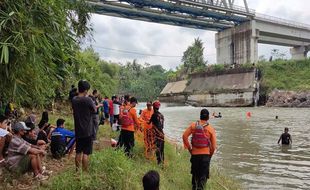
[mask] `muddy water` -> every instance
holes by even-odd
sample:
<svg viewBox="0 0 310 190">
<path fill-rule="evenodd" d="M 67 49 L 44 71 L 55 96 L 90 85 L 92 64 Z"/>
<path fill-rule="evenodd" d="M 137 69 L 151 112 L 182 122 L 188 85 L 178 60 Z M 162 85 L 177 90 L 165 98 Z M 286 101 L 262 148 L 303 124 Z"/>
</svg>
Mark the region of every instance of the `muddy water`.
<svg viewBox="0 0 310 190">
<path fill-rule="evenodd" d="M 261 108 L 209 108 L 209 112 L 222 112 L 223 118 L 219 119 L 211 119 L 210 122 L 216 130 L 219 148 L 212 161 L 225 170 L 227 174 L 240 180 L 246 189 L 310 189 L 310 113 L 310 109 Z M 165 117 L 165 131 L 166 135 L 181 142 L 181 135 L 190 122 L 198 119 L 201 108 L 197 108 L 182 106 L 174 106 L 170 107 L 163 105 L 161 111 Z M 283 131 L 284 127 L 289 127 L 293 142 L 292 147 L 282 147 L 277 144 L 279 137 Z M 246 118 L 246 111 L 253 113 L 251 119 Z M 274 119 L 277 114 L 280 119 Z"/>
</svg>

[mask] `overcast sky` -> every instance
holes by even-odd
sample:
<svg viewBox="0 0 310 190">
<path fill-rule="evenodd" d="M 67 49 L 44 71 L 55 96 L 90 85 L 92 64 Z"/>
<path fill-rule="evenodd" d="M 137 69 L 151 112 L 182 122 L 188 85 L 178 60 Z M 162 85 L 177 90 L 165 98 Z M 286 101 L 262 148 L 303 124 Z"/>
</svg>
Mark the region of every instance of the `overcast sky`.
<svg viewBox="0 0 310 190">
<path fill-rule="evenodd" d="M 173 69 L 181 63 L 181 57 L 188 46 L 192 44 L 195 38 L 199 37 L 203 41 L 205 49 L 204 53 L 205 59 L 210 63 L 215 63 L 216 59 L 215 38 L 215 32 L 202 30 L 185 28 L 174 26 L 145 22 L 93 14 L 91 19 L 91 23 L 93 27 L 93 42 L 87 42 L 87 46 L 91 44 L 95 51 L 99 53 L 102 59 L 109 61 L 124 63 L 137 59 L 139 63 L 160 64 L 167 69 Z M 309 0 L 280 0 L 276 1 L 266 0 L 248 0 L 249 7 L 256 10 L 256 12 L 278 17 L 303 23 L 310 24 L 310 7 Z M 269 58 L 271 49 L 276 48 L 285 53 L 289 56 L 289 48 L 283 47 L 259 44 L 258 54 Z M 237 4 L 242 5 L 243 0 L 235 0 Z M 141 54 L 127 53 L 129 52 L 136 52 Z"/>
</svg>

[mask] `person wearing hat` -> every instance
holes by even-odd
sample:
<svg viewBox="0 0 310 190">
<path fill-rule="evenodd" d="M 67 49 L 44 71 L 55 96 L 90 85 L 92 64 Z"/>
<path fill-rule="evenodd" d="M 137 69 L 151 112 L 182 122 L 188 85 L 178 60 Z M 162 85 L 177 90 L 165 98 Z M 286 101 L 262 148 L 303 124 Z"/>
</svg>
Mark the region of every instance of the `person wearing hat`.
<svg viewBox="0 0 310 190">
<path fill-rule="evenodd" d="M 159 111 L 160 106 L 160 102 L 159 101 L 155 101 L 152 105 L 153 105 L 153 108 L 154 112 L 151 117 L 150 122 L 149 120 L 148 124 L 152 124 L 155 138 L 156 151 L 157 163 L 160 164 L 164 162 L 164 134 L 163 130 L 164 126 L 164 117 Z"/>
<path fill-rule="evenodd" d="M 60 118 L 56 121 L 57 125 L 57 128 L 52 132 L 51 141 L 51 151 L 54 158 L 60 158 L 66 154 L 69 153 L 70 156 L 73 151 L 75 142 L 75 133 L 67 129 L 65 129 L 65 124 L 64 126 L 65 120 Z"/>
<path fill-rule="evenodd" d="M 132 156 L 131 153 L 135 143 L 134 132 L 136 131 L 137 127 L 140 127 L 140 121 L 138 120 L 136 108 L 135 107 L 137 103 L 137 99 L 135 97 L 131 97 L 130 100 L 130 105 L 125 105 L 120 114 L 120 120 L 121 128 L 120 137 L 119 141 L 118 146 L 123 147 L 124 145 L 124 150 L 126 155 L 128 156 Z"/>
<path fill-rule="evenodd" d="M 14 124 L 12 128 L 14 135 L 9 145 L 8 150 L 8 154 L 6 162 L 9 170 L 19 173 L 24 173 L 28 171 L 32 170 L 34 175 L 33 175 L 35 179 L 41 180 L 45 180 L 49 177 L 42 175 L 46 172 L 43 171 L 41 160 L 41 156 L 46 154 L 46 152 L 36 146 L 32 145 L 24 140 L 22 137 L 24 135 L 25 131 L 30 129 L 26 127 L 26 126 L 24 122 L 19 122 L 15 124 Z"/>
<path fill-rule="evenodd" d="M 22 137 L 25 141 L 33 145 L 37 145 L 38 146 L 42 149 L 45 150 L 46 148 L 46 142 L 43 140 L 41 140 L 37 139 L 37 133 L 35 129 L 35 125 L 33 123 L 27 122 L 29 123 L 25 123 L 27 128 L 29 129 L 27 130 L 25 130 L 25 132 L 23 136 Z"/>
<path fill-rule="evenodd" d="M 192 123 L 190 125 L 185 131 L 183 135 L 183 139 L 184 147 L 189 151 L 191 155 L 191 160 L 190 158 L 191 163 L 192 185 L 192 190 L 203 190 L 205 186 L 209 177 L 210 160 L 215 151 L 216 147 L 216 138 L 215 129 L 208 123 L 209 117 L 209 111 L 206 109 L 202 109 L 200 113 L 200 120 Z M 191 145 L 188 140 L 189 136 L 192 136 Z"/>
</svg>

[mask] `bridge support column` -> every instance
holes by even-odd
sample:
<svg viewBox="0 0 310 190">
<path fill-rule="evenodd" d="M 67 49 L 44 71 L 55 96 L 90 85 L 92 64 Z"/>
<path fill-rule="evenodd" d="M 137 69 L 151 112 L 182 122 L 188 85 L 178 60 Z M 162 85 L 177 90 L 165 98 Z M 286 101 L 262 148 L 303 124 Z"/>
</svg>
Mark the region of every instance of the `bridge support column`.
<svg viewBox="0 0 310 190">
<path fill-rule="evenodd" d="M 253 20 L 235 27 L 221 31 L 216 34 L 217 64 L 237 64 L 252 63 L 256 63 L 258 59 L 258 32 L 255 28 L 255 21 Z"/>
<path fill-rule="evenodd" d="M 290 51 L 292 58 L 292 60 L 301 60 L 306 58 L 307 56 L 307 54 L 309 50 L 309 48 L 305 46 L 298 46 L 291 48 Z"/>
</svg>

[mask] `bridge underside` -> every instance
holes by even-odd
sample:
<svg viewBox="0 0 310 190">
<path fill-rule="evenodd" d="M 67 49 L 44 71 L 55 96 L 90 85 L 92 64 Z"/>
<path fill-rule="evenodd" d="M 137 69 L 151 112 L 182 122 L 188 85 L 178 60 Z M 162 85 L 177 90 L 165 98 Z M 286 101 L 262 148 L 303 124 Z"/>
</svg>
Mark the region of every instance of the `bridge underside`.
<svg viewBox="0 0 310 190">
<path fill-rule="evenodd" d="M 239 10 L 235 10 L 192 1 L 181 1 L 145 0 L 129 0 L 125 1 L 91 1 L 87 2 L 93 7 L 95 13 L 111 16 L 126 18 L 145 21 L 179 26 L 206 30 L 219 31 L 230 28 L 250 20 L 250 17 L 255 15 L 253 13 L 249 13 Z"/>
</svg>

